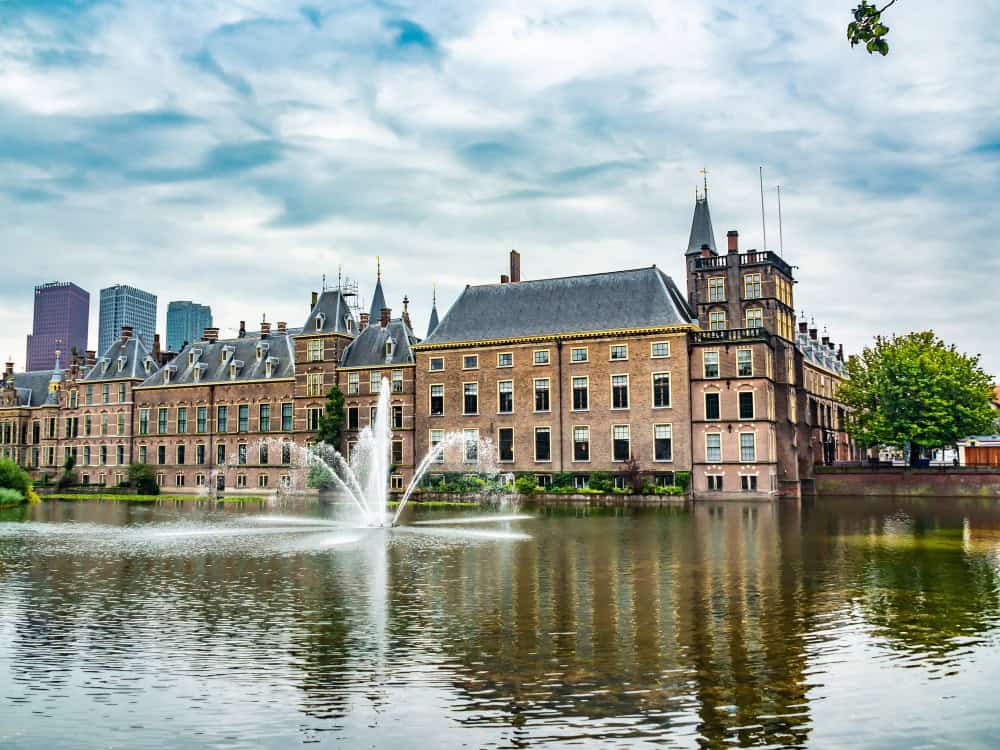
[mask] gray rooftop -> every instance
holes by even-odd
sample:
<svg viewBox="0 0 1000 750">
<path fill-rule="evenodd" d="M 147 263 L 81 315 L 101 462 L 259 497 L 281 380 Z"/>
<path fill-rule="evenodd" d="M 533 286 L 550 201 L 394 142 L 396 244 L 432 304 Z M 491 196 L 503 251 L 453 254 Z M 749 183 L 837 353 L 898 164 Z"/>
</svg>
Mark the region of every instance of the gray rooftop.
<svg viewBox="0 0 1000 750">
<path fill-rule="evenodd" d="M 165 378 L 169 375 L 169 385 L 187 385 L 197 383 L 237 383 L 243 381 L 267 379 L 267 362 L 271 362 L 271 378 L 285 378 L 294 376 L 294 345 L 290 335 L 271 335 L 265 338 L 248 334 L 244 337 L 207 342 L 201 341 L 189 344 L 169 363 L 142 382 L 142 387 L 164 385 Z M 200 371 L 199 380 L 195 379 L 195 369 Z M 235 363 L 237 367 L 234 375 L 230 366 Z"/>
<path fill-rule="evenodd" d="M 350 335 L 356 334 L 358 326 L 343 294 L 339 289 L 323 291 L 310 313 L 302 329 L 302 334 L 321 333 L 342 333 Z M 317 319 L 321 321 L 317 327 Z"/>
<path fill-rule="evenodd" d="M 346 347 L 341 358 L 340 367 L 362 367 L 388 365 L 409 364 L 414 361 L 411 346 L 419 341 L 402 320 L 397 318 L 391 320 L 388 326 L 384 328 L 380 325 L 370 326 L 360 333 L 357 338 Z M 386 356 L 386 344 L 390 340 L 392 343 L 390 356 Z"/>
<path fill-rule="evenodd" d="M 694 324 L 694 316 L 671 278 L 653 266 L 638 269 L 578 276 L 476 286 L 467 286 L 433 332 L 423 343 L 428 345 L 619 329 L 647 328 Z"/>
<path fill-rule="evenodd" d="M 430 316 L 429 321 L 427 335 L 429 338 L 434 332 L 439 324 L 439 318 L 436 306 L 436 299 L 435 299 Z"/>
<path fill-rule="evenodd" d="M 24 406 L 37 407 L 46 403 L 48 396 L 48 388 L 54 374 L 53 370 L 35 371 L 14 374 L 14 385 L 18 398 L 19 405 Z"/>
<path fill-rule="evenodd" d="M 369 313 L 369 325 L 372 326 L 379 322 L 382 309 L 386 308 L 387 306 L 381 283 L 380 275 L 379 276 L 374 290 Z"/>
<path fill-rule="evenodd" d="M 707 245 L 713 253 L 717 253 L 707 196 L 696 199 L 688 247 L 685 255 L 700 254 L 702 245 Z"/>
<path fill-rule="evenodd" d="M 842 376 L 846 374 L 846 365 L 837 358 L 837 353 L 828 347 L 824 347 L 820 342 L 814 341 L 806 334 L 799 333 L 796 338 L 796 346 L 808 362 Z"/>
<path fill-rule="evenodd" d="M 82 380 L 86 382 L 105 381 L 128 378 L 134 378 L 143 379 L 147 377 L 145 369 L 145 360 L 151 356 L 151 349 L 142 340 L 139 334 L 133 333 L 128 340 L 124 341 L 120 338 L 113 342 L 98 360 L 96 364 L 88 370 Z M 152 365 L 155 369 L 159 365 L 154 361 Z"/>
</svg>

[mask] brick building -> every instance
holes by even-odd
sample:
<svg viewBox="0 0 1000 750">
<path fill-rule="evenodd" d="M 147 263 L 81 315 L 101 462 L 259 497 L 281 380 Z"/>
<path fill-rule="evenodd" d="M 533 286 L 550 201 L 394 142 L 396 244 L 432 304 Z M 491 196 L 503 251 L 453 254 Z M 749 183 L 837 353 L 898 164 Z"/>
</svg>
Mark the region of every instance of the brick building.
<svg viewBox="0 0 1000 750">
<path fill-rule="evenodd" d="M 774 252 L 740 249 L 738 233 L 728 232 L 726 253 L 717 251 L 707 197 L 697 197 L 685 259 L 687 295 L 657 266 L 551 279 L 521 280 L 521 256 L 512 250 L 509 270 L 494 284 L 467 286 L 440 321 L 435 302 L 426 339 L 416 337 L 404 296 L 401 315 L 393 318 L 378 275 L 368 313 L 355 312 L 356 289 L 345 286 L 313 293 L 302 328 L 262 322 L 259 330 L 221 341 L 214 327 L 175 354 L 165 355 L 128 327 L 100 356 L 78 357 L 65 369 L 16 374 L 8 363 L 0 393 L 0 455 L 10 456 L 35 472 L 53 475 L 71 454 L 84 481 L 112 484 L 124 478 L 129 462 L 151 463 L 164 487 L 177 492 L 206 488 L 268 490 L 294 484 L 295 448 L 313 441 L 330 390 L 335 384 L 345 393 L 345 452 L 349 454 L 362 431 L 371 424 L 384 379 L 390 390 L 392 488 L 405 486 L 417 461 L 448 434 L 459 434 L 458 449 L 446 451 L 434 471 L 476 472 L 485 445 L 501 471 L 536 474 L 543 485 L 557 473 L 570 473 L 576 486 L 585 486 L 594 471 L 610 471 L 620 487 L 636 467 L 650 480 L 671 484 L 679 472 L 690 472 L 694 495 L 794 496 L 810 488 L 814 465 L 861 458 L 844 431 L 844 413 L 835 396 L 844 375 L 843 351 L 806 322 L 795 325 L 793 268 Z"/>
</svg>

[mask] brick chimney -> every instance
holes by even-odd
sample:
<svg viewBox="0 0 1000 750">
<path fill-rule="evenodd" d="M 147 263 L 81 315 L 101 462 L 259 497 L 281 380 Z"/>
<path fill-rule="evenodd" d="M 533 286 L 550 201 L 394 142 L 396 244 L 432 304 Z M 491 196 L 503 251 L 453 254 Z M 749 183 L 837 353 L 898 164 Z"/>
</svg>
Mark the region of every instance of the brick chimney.
<svg viewBox="0 0 1000 750">
<path fill-rule="evenodd" d="M 701 249 L 700 247 L 701 253 L 701 257 L 706 258 L 711 256 L 711 250 L 708 244 L 702 244 Z"/>
<path fill-rule="evenodd" d="M 206 342 L 214 342 L 218 340 L 219 328 L 215 327 L 205 327 L 203 334 L 203 340 Z"/>
<path fill-rule="evenodd" d="M 510 250 L 510 283 L 516 283 L 521 281 L 521 270 L 520 253 L 515 250 Z"/>
<path fill-rule="evenodd" d="M 318 292 L 314 291 L 311 294 L 311 309 L 315 307 L 318 301 L 318 296 L 319 296 Z"/>
<path fill-rule="evenodd" d="M 245 321 L 241 319 L 239 327 L 238 337 L 243 339 L 246 335 L 246 328 Z"/>
<path fill-rule="evenodd" d="M 362 331 L 367 328 L 369 324 L 369 313 L 365 312 L 361 312 L 359 315 L 359 326 Z"/>
<path fill-rule="evenodd" d="M 739 253 L 739 245 L 738 240 L 739 236 L 737 230 L 729 230 L 727 233 L 728 253 Z"/>
<path fill-rule="evenodd" d="M 5 363 L 5 376 L 8 377 L 13 375 L 14 369 L 14 362 L 10 361 Z"/>
<path fill-rule="evenodd" d="M 821 340 L 822 346 L 829 348 L 831 345 L 830 341 L 830 337 L 827 335 L 822 335 Z"/>
<path fill-rule="evenodd" d="M 93 367 L 96 363 L 97 358 L 96 355 L 96 350 L 86 350 L 86 358 L 85 362 L 88 367 Z"/>
<path fill-rule="evenodd" d="M 261 338 L 268 338 L 270 335 L 271 323 L 264 321 L 262 321 L 260 325 L 260 332 Z"/>
<path fill-rule="evenodd" d="M 810 340 L 815 341 L 817 340 L 818 333 L 818 329 L 814 328 L 809 328 L 809 332 L 808 330 Z"/>
<path fill-rule="evenodd" d="M 510 276 L 507 274 L 501 274 L 500 277 L 500 282 L 501 284 L 505 284 L 510 283 Z"/>
<path fill-rule="evenodd" d="M 284 321 L 277 321 L 277 335 L 285 335 L 287 332 L 287 323 Z"/>
<path fill-rule="evenodd" d="M 402 319 L 405 325 L 412 330 L 412 327 L 408 309 L 409 301 L 408 296 L 404 296 L 403 301 L 403 306 Z"/>
<path fill-rule="evenodd" d="M 133 330 L 132 326 L 124 326 L 124 324 L 121 328 L 121 338 L 122 342 L 127 342 L 130 340 Z"/>
<path fill-rule="evenodd" d="M 390 321 L 391 317 L 391 309 L 386 307 L 381 309 L 380 324 L 383 328 L 387 327 Z"/>
<path fill-rule="evenodd" d="M 844 361 L 844 357 L 843 346 L 842 344 L 838 346 L 837 355 L 837 359 L 842 362 Z"/>
<path fill-rule="evenodd" d="M 804 320 L 799 322 L 798 329 L 800 334 L 808 334 L 808 322 Z"/>
<path fill-rule="evenodd" d="M 157 359 L 161 351 L 160 335 L 157 332 L 154 336 L 153 346 L 152 351 L 152 356 Z"/>
</svg>

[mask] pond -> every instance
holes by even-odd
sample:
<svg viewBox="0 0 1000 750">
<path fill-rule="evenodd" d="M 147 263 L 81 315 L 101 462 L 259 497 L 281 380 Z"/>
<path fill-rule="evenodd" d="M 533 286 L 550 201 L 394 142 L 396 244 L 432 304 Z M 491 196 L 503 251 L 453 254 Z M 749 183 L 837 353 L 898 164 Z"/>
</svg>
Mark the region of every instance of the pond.
<svg viewBox="0 0 1000 750">
<path fill-rule="evenodd" d="M 995 679 L 1000 670 L 1000 504 L 925 498 L 917 501 L 828 500 L 778 504 L 711 503 L 649 510 L 525 507 L 498 511 L 408 509 L 402 529 L 354 529 L 334 522 L 331 507 L 301 501 L 278 504 L 171 501 L 139 505 L 108 501 L 52 502 L 0 512 L 0 748 L 285 748 L 310 744 L 344 748 L 697 747 L 998 747 L 1000 741 Z"/>
</svg>

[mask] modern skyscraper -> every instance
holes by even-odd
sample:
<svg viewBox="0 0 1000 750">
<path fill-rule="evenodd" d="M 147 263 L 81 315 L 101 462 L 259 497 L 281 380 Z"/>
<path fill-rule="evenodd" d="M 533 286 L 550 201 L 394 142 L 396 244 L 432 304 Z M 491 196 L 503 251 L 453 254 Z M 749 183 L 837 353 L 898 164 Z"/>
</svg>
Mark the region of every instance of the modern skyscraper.
<svg viewBox="0 0 1000 750">
<path fill-rule="evenodd" d="M 213 320 L 210 306 L 203 305 L 189 301 L 172 301 L 168 304 L 167 317 L 167 349 L 176 353 L 182 348 L 183 344 L 193 342 L 201 339 L 205 328 L 213 326 Z"/>
<path fill-rule="evenodd" d="M 135 334 L 139 335 L 148 347 L 153 340 L 156 326 L 157 297 L 150 293 L 128 285 L 118 284 L 101 290 L 100 295 L 99 344 L 98 356 L 102 355 L 120 336 L 122 326 L 131 326 Z"/>
<path fill-rule="evenodd" d="M 34 313 L 32 333 L 27 335 L 26 367 L 27 371 L 50 370 L 55 366 L 55 350 L 61 350 L 65 355 L 62 362 L 67 362 L 69 353 L 75 348 L 81 355 L 86 351 L 88 339 L 89 311 L 89 293 L 71 282 L 50 282 L 34 287 Z"/>
</svg>

